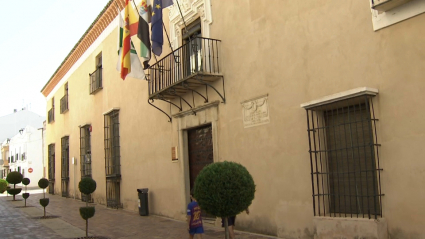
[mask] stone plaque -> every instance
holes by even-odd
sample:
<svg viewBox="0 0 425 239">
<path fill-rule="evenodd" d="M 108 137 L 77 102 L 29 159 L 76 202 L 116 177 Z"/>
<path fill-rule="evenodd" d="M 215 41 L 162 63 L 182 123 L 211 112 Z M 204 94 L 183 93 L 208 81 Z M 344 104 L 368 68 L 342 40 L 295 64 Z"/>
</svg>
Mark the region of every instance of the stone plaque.
<svg viewBox="0 0 425 239">
<path fill-rule="evenodd" d="M 242 102 L 241 101 L 242 108 L 244 128 L 247 128 L 260 125 L 266 124 L 270 122 L 269 116 L 268 103 L 268 94 L 266 95 L 261 96 Z"/>
</svg>

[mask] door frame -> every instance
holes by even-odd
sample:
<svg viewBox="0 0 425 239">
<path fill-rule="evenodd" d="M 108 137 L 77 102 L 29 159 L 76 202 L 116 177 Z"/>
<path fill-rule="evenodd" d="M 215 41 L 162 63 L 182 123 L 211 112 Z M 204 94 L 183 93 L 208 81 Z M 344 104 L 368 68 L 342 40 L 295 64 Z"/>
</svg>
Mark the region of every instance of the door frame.
<svg viewBox="0 0 425 239">
<path fill-rule="evenodd" d="M 211 124 L 212 130 L 213 154 L 213 162 L 219 162 L 218 128 L 218 106 L 220 103 L 219 101 L 215 101 L 208 104 L 186 111 L 180 112 L 172 117 L 177 118 L 178 140 L 179 154 L 179 160 L 182 164 L 181 171 L 182 179 L 181 190 L 182 202 L 185 204 L 181 206 L 185 208 L 190 201 L 190 188 L 189 163 L 188 140 L 188 130 L 202 126 L 206 125 Z"/>
</svg>

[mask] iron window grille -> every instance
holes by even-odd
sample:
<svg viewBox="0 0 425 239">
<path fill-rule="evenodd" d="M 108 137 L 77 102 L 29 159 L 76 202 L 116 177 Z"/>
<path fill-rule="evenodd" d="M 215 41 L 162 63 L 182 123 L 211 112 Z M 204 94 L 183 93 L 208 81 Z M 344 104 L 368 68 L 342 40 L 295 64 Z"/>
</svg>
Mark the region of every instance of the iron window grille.
<svg viewBox="0 0 425 239">
<path fill-rule="evenodd" d="M 48 123 L 54 122 L 55 121 L 54 112 L 54 107 L 55 109 L 54 104 L 54 97 L 52 97 L 52 107 L 48 112 Z"/>
<path fill-rule="evenodd" d="M 307 109 L 307 118 L 311 172 L 313 207 L 314 215 L 316 216 L 377 218 L 382 216 L 382 196 L 380 178 L 382 169 L 379 162 L 379 145 L 377 141 L 377 131 L 376 126 L 378 119 L 375 118 L 372 96 L 361 96 Z"/>
<path fill-rule="evenodd" d="M 89 74 L 90 84 L 90 94 L 93 94 L 103 88 L 102 66 L 100 65 L 93 73 Z"/>
<path fill-rule="evenodd" d="M 61 181 L 62 197 L 68 197 L 69 177 L 69 138 L 70 137 L 66 136 L 61 138 Z"/>
<path fill-rule="evenodd" d="M 86 125 L 80 128 L 80 155 L 81 177 L 92 177 L 92 167 L 91 162 L 92 164 L 91 157 L 91 138 L 90 125 Z"/>
<path fill-rule="evenodd" d="M 51 144 L 49 145 L 48 146 L 48 168 L 49 186 L 49 192 L 50 194 L 54 194 L 55 173 L 55 144 Z"/>
<path fill-rule="evenodd" d="M 119 110 L 115 110 L 104 116 L 104 131 L 105 163 L 106 183 L 106 187 L 107 207 L 117 208 L 122 207 L 120 200 L 120 182 L 121 178 L 120 165 L 120 154 L 119 121 Z"/>
<path fill-rule="evenodd" d="M 60 112 L 61 114 L 69 110 L 68 105 L 68 83 L 66 83 L 65 86 L 65 90 L 64 95 L 60 100 Z"/>
</svg>

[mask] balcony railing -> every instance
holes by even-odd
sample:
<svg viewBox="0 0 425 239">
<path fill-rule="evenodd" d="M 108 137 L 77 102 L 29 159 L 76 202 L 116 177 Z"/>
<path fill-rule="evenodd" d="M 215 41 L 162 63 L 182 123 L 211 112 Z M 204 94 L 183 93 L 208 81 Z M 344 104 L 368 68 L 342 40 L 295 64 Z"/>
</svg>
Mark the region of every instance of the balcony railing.
<svg viewBox="0 0 425 239">
<path fill-rule="evenodd" d="M 60 112 L 61 114 L 67 111 L 68 109 L 68 95 L 63 96 L 60 100 Z"/>
<path fill-rule="evenodd" d="M 198 37 L 183 45 L 154 64 L 150 67 L 149 84 L 149 98 L 152 99 L 161 95 L 163 98 L 168 89 L 198 76 L 203 76 L 203 79 L 211 82 L 217 80 L 217 76 L 221 76 L 220 65 L 220 40 Z M 186 93 L 187 87 L 183 87 L 178 91 L 182 94 Z"/>
<path fill-rule="evenodd" d="M 54 122 L 55 118 L 54 120 L 54 107 L 52 107 L 48 112 L 48 123 Z"/>
<path fill-rule="evenodd" d="M 98 68 L 98 69 L 93 72 L 94 73 L 89 74 L 90 80 L 90 94 L 93 94 L 99 90 L 103 88 L 102 83 L 102 68 Z"/>
</svg>

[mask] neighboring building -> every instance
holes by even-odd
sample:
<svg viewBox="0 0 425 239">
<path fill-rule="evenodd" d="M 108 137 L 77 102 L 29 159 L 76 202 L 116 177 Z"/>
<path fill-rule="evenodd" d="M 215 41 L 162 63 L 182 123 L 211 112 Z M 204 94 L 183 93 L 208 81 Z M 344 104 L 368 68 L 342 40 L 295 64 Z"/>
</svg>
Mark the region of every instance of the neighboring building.
<svg viewBox="0 0 425 239">
<path fill-rule="evenodd" d="M 1 176 L 0 178 L 4 178 L 5 179 L 7 175 L 10 171 L 9 166 L 10 161 L 9 150 L 9 143 L 10 139 L 6 139 L 0 144 L 1 150 L 1 156 L 2 158 L 0 166 L 1 171 L 0 176 Z"/>
<path fill-rule="evenodd" d="M 27 126 L 16 135 L 10 139 L 9 146 L 9 152 L 10 158 L 9 167 L 9 171 L 16 171 L 20 172 L 23 176 L 30 179 L 30 183 L 27 187 L 38 187 L 38 182 L 43 176 L 43 170 L 44 168 L 42 154 L 42 130 L 31 126 Z"/>
<path fill-rule="evenodd" d="M 89 200 L 112 207 L 138 211 L 137 188 L 149 188 L 149 212 L 184 221 L 190 191 L 199 172 L 207 164 L 226 160 L 242 163 L 252 175 L 257 187 L 255 198 L 250 208 L 251 214 L 238 216 L 237 229 L 290 238 L 425 238 L 425 208 L 421 206 L 425 195 L 423 188 L 425 161 L 420 157 L 425 140 L 425 115 L 420 109 L 425 108 L 423 68 L 425 64 L 425 13 L 425 0 L 399 1 L 372 1 L 362 0 L 332 1 L 319 0 L 297 1 L 247 1 L 179 0 L 184 22 L 176 5 L 164 11 L 164 24 L 171 41 L 172 55 L 165 33 L 163 55 L 156 60 L 151 58 L 148 81 L 127 78 L 124 82 L 116 70 L 117 56 L 117 16 L 115 2 L 122 9 L 124 0 L 111 0 L 43 88 L 42 92 L 48 101 L 45 144 L 50 192 L 64 196 L 82 198 L 74 185 L 83 177 L 91 177 L 97 181 L 97 190 Z M 206 215 L 206 223 L 216 220 Z M 139 45 L 138 38 L 132 37 L 135 45 Z"/>
<path fill-rule="evenodd" d="M 45 117 L 39 115 L 33 112 L 29 111 L 23 108 L 19 111 L 15 109 L 14 113 L 0 117 L 0 142 L 3 142 L 2 147 L 8 147 L 8 140 L 14 136 L 28 125 L 38 128 L 42 127 Z M 5 178 L 8 174 L 5 172 L 10 172 L 9 166 L 8 166 L 10 159 L 4 157 L 3 152 L 0 156 L 0 171 L 3 172 L 3 175 L 0 173 L 0 177 L 1 176 Z M 4 152 L 8 152 L 8 149 L 5 149 Z"/>
</svg>

